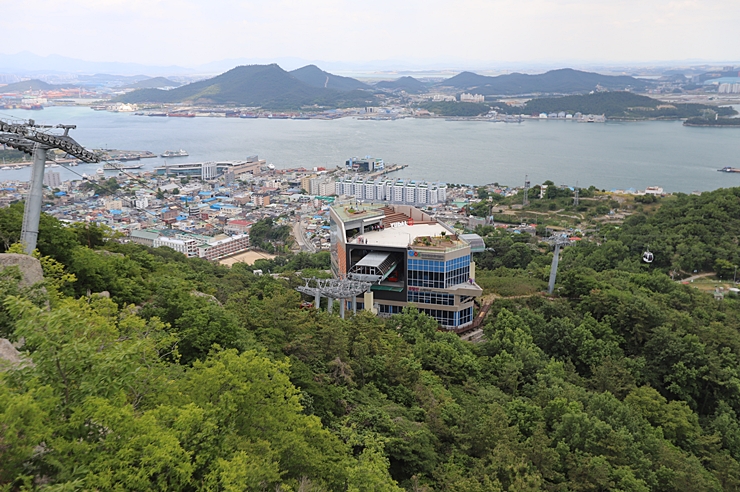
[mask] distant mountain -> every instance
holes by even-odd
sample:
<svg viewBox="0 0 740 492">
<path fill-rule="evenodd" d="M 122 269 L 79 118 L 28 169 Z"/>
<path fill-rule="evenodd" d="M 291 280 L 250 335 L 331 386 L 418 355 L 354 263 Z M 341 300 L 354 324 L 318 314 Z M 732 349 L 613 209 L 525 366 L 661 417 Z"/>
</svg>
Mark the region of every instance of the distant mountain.
<svg viewBox="0 0 740 492">
<path fill-rule="evenodd" d="M 333 89 L 341 91 L 350 91 L 358 89 L 370 89 L 369 86 L 355 79 L 348 77 L 334 75 L 322 70 L 315 65 L 308 65 L 301 68 L 288 72 L 299 80 L 313 87 Z"/>
<path fill-rule="evenodd" d="M 83 86 L 100 87 L 120 87 L 129 85 L 152 78 L 150 76 L 142 75 L 120 75 L 101 73 L 97 73 L 92 75 L 76 75 L 76 83 Z"/>
<path fill-rule="evenodd" d="M 51 72 L 74 73 L 107 73 L 133 75 L 142 73 L 146 73 L 150 75 L 190 73 L 194 70 L 176 66 L 153 66 L 135 63 L 103 62 L 93 62 L 66 57 L 58 55 L 40 56 L 27 51 L 11 55 L 0 54 L 0 72 L 6 71 L 12 73 Z"/>
<path fill-rule="evenodd" d="M 499 77 L 493 77 L 480 75 L 469 71 L 465 71 L 456 75 L 437 84 L 437 86 L 448 86 L 460 89 L 469 89 L 471 88 L 487 86 L 498 82 Z M 512 74 L 517 76 L 523 74 Z M 507 76 L 499 76 L 503 78 Z"/>
<path fill-rule="evenodd" d="M 164 77 L 156 77 L 137 82 L 123 87 L 123 89 L 154 89 L 170 87 L 179 87 L 181 84 L 168 79 Z"/>
<path fill-rule="evenodd" d="M 0 93 L 11 93 L 46 90 L 50 90 L 59 87 L 39 80 L 35 80 L 28 80 L 14 83 L 1 87 L 0 88 Z"/>
<path fill-rule="evenodd" d="M 628 76 L 610 76 L 570 69 L 558 69 L 535 75 L 516 73 L 492 77 L 479 75 L 471 72 L 463 72 L 451 78 L 437 84 L 437 86 L 453 87 L 460 90 L 471 91 L 484 95 L 516 95 L 541 93 L 548 94 L 568 94 L 588 92 L 594 90 L 599 86 L 606 89 L 615 90 L 633 89 L 640 90 L 649 86 L 650 82 Z"/>
<path fill-rule="evenodd" d="M 254 65 L 237 67 L 216 77 L 192 83 L 167 91 L 155 89 L 140 89 L 120 97 L 119 101 L 131 103 L 167 103 L 184 102 L 208 104 L 230 104 L 246 106 L 256 106 L 273 109 L 295 109 L 306 105 L 332 106 L 363 106 L 374 102 L 374 96 L 367 92 L 358 90 L 347 92 L 330 89 L 313 87 L 301 81 L 275 64 L 269 65 Z"/>
<path fill-rule="evenodd" d="M 420 81 L 410 76 L 404 76 L 394 81 L 381 81 L 375 84 L 376 89 L 377 88 L 388 90 L 403 90 L 409 93 L 419 93 L 427 90 L 427 85 Z"/>
</svg>

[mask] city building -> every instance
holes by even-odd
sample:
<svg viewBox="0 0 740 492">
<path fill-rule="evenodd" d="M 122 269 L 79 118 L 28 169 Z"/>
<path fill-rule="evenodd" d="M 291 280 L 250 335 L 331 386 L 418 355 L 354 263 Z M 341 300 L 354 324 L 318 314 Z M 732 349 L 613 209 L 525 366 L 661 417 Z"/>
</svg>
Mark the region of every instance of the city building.
<svg viewBox="0 0 740 492">
<path fill-rule="evenodd" d="M 260 173 L 265 164 L 265 160 L 259 160 L 257 156 L 253 156 L 244 161 L 229 161 L 190 163 L 181 163 L 167 164 L 154 168 L 154 172 L 158 175 L 170 175 L 188 177 L 199 177 L 204 180 L 208 180 L 213 179 L 223 174 L 229 173 L 238 178 L 248 173 L 254 175 Z"/>
<path fill-rule="evenodd" d="M 359 172 L 371 172 L 384 169 L 384 161 L 381 159 L 374 158 L 367 156 L 363 158 L 352 157 L 346 161 L 346 169 Z"/>
<path fill-rule="evenodd" d="M 484 95 L 477 94 L 463 93 L 460 96 L 460 102 L 482 103 L 486 100 Z"/>
<path fill-rule="evenodd" d="M 423 206 L 430 206 L 445 202 L 447 197 L 447 185 L 443 183 L 429 183 L 422 181 L 408 181 L 400 179 L 394 181 L 386 179 L 365 179 L 360 176 L 349 176 L 335 182 L 334 194 L 354 197 L 357 201 L 382 202 Z"/>
<path fill-rule="evenodd" d="M 62 182 L 61 177 L 59 172 L 55 171 L 45 171 L 43 181 L 43 185 L 52 189 L 59 188 L 62 186 Z"/>
<path fill-rule="evenodd" d="M 411 304 L 434 318 L 444 327 L 451 329 L 462 328 L 472 323 L 474 302 L 483 292 L 475 282 L 475 264 L 473 260 L 471 243 L 481 243 L 477 235 L 459 236 L 450 228 L 422 211 L 407 205 L 391 205 L 376 203 L 350 206 L 338 204 L 330 206 L 331 263 L 334 276 L 372 283 L 369 293 L 356 299 L 357 306 L 384 315 L 399 313 L 405 307 Z"/>
<path fill-rule="evenodd" d="M 197 239 L 181 238 L 173 238 L 165 236 L 159 236 L 153 240 L 153 248 L 164 246 L 184 254 L 188 257 L 198 257 L 198 247 L 199 243 Z"/>
<path fill-rule="evenodd" d="M 216 260 L 245 251 L 249 248 L 249 236 L 246 234 L 238 234 L 240 235 L 228 236 L 220 238 L 215 238 L 208 242 L 197 247 L 197 256 L 209 260 Z"/>
<path fill-rule="evenodd" d="M 154 247 L 154 241 L 159 238 L 159 232 L 143 230 L 131 230 L 129 238 L 132 242 L 143 245 L 143 246 Z"/>
</svg>

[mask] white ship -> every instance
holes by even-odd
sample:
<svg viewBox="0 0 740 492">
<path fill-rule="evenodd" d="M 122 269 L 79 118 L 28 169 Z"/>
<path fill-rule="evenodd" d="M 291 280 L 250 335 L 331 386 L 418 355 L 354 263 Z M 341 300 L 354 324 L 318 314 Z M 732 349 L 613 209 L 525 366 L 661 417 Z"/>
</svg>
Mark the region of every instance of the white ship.
<svg viewBox="0 0 740 492">
<path fill-rule="evenodd" d="M 161 157 L 184 157 L 189 155 L 188 152 L 182 149 L 180 149 L 176 151 L 169 151 L 171 150 L 165 151 L 162 155 L 161 153 Z"/>
</svg>

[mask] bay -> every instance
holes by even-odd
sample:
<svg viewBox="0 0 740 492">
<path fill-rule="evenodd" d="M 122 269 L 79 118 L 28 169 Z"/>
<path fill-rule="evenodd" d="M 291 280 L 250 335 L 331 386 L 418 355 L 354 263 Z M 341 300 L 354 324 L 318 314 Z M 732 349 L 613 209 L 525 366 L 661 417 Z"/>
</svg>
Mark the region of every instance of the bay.
<svg viewBox="0 0 740 492">
<path fill-rule="evenodd" d="M 391 121 L 359 120 L 350 117 L 333 120 L 294 120 L 148 117 L 125 113 L 96 112 L 84 107 L 50 107 L 40 111 L 3 111 L 0 117 L 34 118 L 39 124 L 77 124 L 71 135 L 85 147 L 151 151 L 157 154 L 182 148 L 190 152 L 190 157 L 167 160 L 171 163 L 242 159 L 257 154 L 280 169 L 300 167 L 337 167 L 350 157 L 370 155 L 383 158 L 386 163 L 408 164 L 408 168 L 391 176 L 451 183 L 483 184 L 496 182 L 514 186 L 522 185 L 526 174 L 533 184 L 549 179 L 558 184 L 595 186 L 601 189 L 643 189 L 648 186 L 660 186 L 671 192 L 707 191 L 723 187 L 740 186 L 740 174 L 719 173 L 717 169 L 727 166 L 740 167 L 740 130 L 729 128 L 703 128 L 685 127 L 679 122 L 609 122 L 605 124 L 584 124 L 568 121 L 546 121 L 528 120 L 515 124 L 433 119 L 406 119 Z M 73 172 L 92 174 L 100 165 L 91 164 L 70 169 L 58 168 L 64 180 L 78 178 Z M 0 171 L 0 181 L 29 179 L 30 169 Z M 144 170 L 163 165 L 164 159 L 143 159 Z"/>
</svg>

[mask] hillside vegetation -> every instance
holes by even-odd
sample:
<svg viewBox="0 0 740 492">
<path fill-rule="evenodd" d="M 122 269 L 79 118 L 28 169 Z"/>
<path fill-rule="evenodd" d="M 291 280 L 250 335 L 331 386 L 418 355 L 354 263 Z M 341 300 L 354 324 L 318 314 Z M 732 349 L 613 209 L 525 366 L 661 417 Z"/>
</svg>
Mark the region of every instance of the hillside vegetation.
<svg viewBox="0 0 740 492">
<path fill-rule="evenodd" d="M 152 89 L 141 89 L 122 96 L 118 100 L 130 103 L 166 103 L 187 102 L 199 104 L 225 104 L 260 107 L 275 109 L 296 109 L 307 105 L 331 106 L 358 105 L 363 106 L 374 100 L 374 96 L 368 92 L 356 90 L 348 92 L 314 87 L 301 81 L 275 64 L 240 66 L 216 77 L 196 82 L 167 91 Z"/>
<path fill-rule="evenodd" d="M 634 215 L 619 228 L 604 226 L 594 237 L 564 249 L 554 298 L 540 296 L 553 254 L 529 235 L 480 227 L 489 250 L 476 256 L 480 281 L 488 291 L 517 297 L 496 300 L 484 325 L 484 342 L 473 344 L 438 329 L 436 321 L 411 309 L 385 320 L 363 312 L 347 319 L 301 307 L 302 298 L 293 288 L 304 283 L 288 269 L 328 268 L 327 254 L 284 257 L 257 266 L 281 271 L 280 278 L 253 275 L 248 265 L 221 266 L 161 248 L 151 249 L 108 239 L 109 232 L 93 225 L 65 225 L 43 215 L 38 246 L 46 279 L 44 290 L 20 287 L 13 269 L 3 272 L 0 335 L 24 342 L 31 363 L 0 371 L 0 487 L 9 490 L 93 490 L 494 491 L 728 491 L 740 489 L 740 301 L 732 294 L 721 301 L 668 278 L 670 268 L 699 268 L 738 263 L 740 188 L 659 201 L 656 213 Z M 6 248 L 17 242 L 22 220 L 22 206 L 0 209 L 0 235 Z M 652 266 L 639 261 L 646 240 L 656 255 Z M 110 299 L 93 293 L 108 290 Z"/>
</svg>

